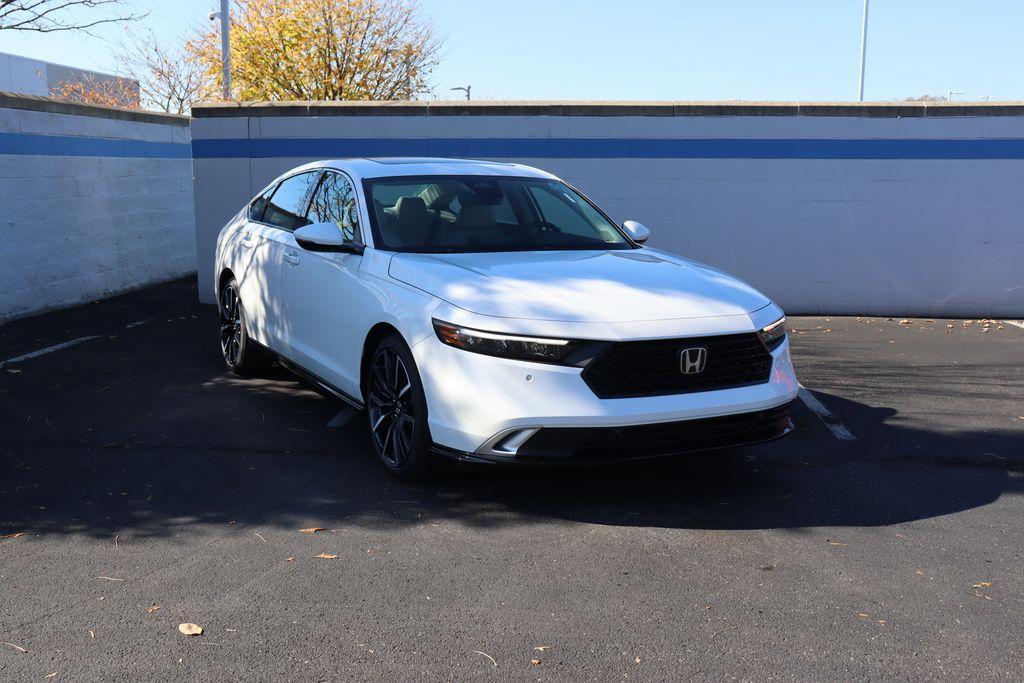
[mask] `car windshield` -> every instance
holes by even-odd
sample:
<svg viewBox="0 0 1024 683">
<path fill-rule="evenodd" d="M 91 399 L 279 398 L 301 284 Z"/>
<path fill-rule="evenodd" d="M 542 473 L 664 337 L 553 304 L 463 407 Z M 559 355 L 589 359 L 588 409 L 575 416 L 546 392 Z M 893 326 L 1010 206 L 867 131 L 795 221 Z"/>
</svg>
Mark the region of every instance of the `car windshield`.
<svg viewBox="0 0 1024 683">
<path fill-rule="evenodd" d="M 367 179 L 365 183 L 376 246 L 384 250 L 427 253 L 503 251 L 631 249 L 633 245 L 616 226 L 584 197 L 562 182 L 547 179 L 494 176 L 432 176 Z"/>
</svg>

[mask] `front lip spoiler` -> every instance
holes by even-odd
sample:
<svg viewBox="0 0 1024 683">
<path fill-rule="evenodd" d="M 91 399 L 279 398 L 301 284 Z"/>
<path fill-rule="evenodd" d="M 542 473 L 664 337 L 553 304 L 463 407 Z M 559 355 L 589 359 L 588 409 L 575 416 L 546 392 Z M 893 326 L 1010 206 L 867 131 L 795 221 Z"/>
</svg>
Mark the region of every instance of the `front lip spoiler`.
<svg viewBox="0 0 1024 683">
<path fill-rule="evenodd" d="M 502 456 L 478 453 L 472 453 L 450 448 L 436 443 L 431 446 L 430 451 L 439 456 L 455 461 L 475 464 L 504 465 L 519 467 L 563 467 L 567 468 L 594 467 L 632 462 L 640 462 L 679 457 L 701 453 L 745 447 L 774 441 L 788 435 L 795 430 L 795 422 L 790 418 L 786 428 L 778 434 L 765 439 L 760 439 L 734 444 L 697 449 L 687 449 L 674 453 L 651 455 L 630 456 L 613 459 L 589 460 L 578 460 L 554 458 L 542 458 L 518 459 L 513 456 Z"/>
</svg>

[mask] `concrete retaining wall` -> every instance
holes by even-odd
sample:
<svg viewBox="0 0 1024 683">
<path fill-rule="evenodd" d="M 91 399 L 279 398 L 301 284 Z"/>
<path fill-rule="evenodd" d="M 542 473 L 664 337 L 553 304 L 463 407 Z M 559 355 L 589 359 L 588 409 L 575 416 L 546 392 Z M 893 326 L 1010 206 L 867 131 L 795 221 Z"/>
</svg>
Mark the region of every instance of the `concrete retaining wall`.
<svg viewBox="0 0 1024 683">
<path fill-rule="evenodd" d="M 195 270 L 195 236 L 188 118 L 63 103 L 48 99 L 0 93 L 0 238 L 0 321 L 99 298 L 145 285 L 183 276 Z"/>
<path fill-rule="evenodd" d="M 760 288 L 792 313 L 854 313 L 939 316 L 1024 317 L 1024 106 L 1016 105 L 582 104 L 446 103 L 298 103 L 270 105 L 210 105 L 193 108 L 192 130 L 200 297 L 211 300 L 213 242 L 220 226 L 268 181 L 288 168 L 313 159 L 383 155 L 459 156 L 517 160 L 552 171 L 580 187 L 617 219 L 636 218 L 653 230 L 652 244 L 726 269 Z"/>
</svg>

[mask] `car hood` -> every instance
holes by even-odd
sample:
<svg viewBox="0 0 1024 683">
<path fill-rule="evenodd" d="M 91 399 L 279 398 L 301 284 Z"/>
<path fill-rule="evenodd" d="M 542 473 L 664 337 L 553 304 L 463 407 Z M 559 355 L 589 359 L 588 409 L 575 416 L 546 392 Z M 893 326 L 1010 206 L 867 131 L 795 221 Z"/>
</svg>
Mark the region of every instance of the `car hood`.
<svg viewBox="0 0 1024 683">
<path fill-rule="evenodd" d="M 651 249 L 636 250 L 515 252 L 443 254 L 398 253 L 392 260 L 388 271 L 392 277 L 473 313 L 497 317 L 572 322 L 629 322 L 748 314 L 771 303 L 765 296 L 737 279 L 702 264 Z"/>
</svg>

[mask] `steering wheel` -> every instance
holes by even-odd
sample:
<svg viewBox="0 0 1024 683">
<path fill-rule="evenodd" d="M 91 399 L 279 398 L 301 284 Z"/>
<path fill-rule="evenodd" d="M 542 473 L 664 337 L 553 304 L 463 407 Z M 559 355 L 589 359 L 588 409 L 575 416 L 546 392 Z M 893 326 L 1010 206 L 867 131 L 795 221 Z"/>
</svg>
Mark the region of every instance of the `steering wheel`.
<svg viewBox="0 0 1024 683">
<path fill-rule="evenodd" d="M 534 223 L 538 229 L 538 232 L 543 233 L 561 233 L 562 231 L 558 226 L 554 224 L 544 220 L 539 220 Z"/>
</svg>

